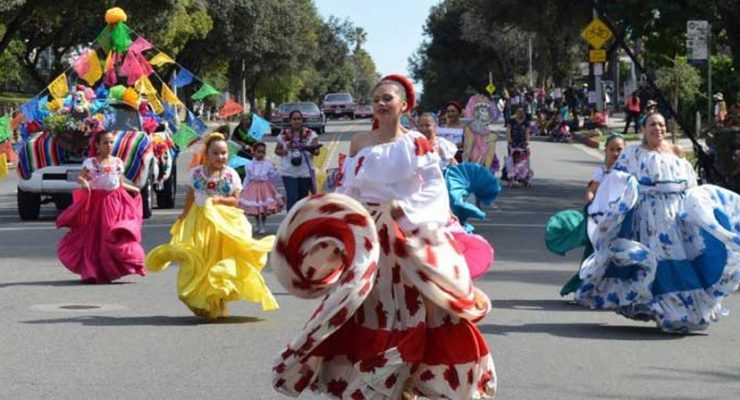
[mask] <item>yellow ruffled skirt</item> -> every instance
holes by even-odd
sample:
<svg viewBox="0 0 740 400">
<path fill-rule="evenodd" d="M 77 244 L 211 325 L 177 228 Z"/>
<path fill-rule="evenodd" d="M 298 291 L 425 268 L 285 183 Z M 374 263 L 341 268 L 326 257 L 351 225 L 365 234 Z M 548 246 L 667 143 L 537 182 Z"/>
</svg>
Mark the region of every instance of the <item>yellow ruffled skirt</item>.
<svg viewBox="0 0 740 400">
<path fill-rule="evenodd" d="M 177 286 L 180 300 L 187 305 L 194 314 L 209 319 L 214 319 L 229 315 L 225 302 L 241 300 L 261 303 L 263 310 L 269 311 L 278 309 L 278 303 L 268 288 L 261 274 L 267 260 L 267 253 L 272 250 L 275 239 L 273 235 L 258 240 L 253 238 L 251 226 L 241 210 L 234 207 L 214 205 L 209 198 L 203 207 L 194 204 L 185 219 L 176 221 L 170 231 L 172 238 L 169 244 L 160 245 L 149 252 L 146 257 L 145 264 L 150 271 L 159 272 L 168 267 L 171 262 L 179 263 Z"/>
</svg>

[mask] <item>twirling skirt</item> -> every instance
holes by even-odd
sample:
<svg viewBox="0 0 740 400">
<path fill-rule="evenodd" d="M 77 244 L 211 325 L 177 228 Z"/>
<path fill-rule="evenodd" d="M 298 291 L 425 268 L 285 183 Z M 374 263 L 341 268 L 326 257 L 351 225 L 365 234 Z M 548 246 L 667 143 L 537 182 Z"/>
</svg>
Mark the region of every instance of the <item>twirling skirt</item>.
<svg viewBox="0 0 740 400">
<path fill-rule="evenodd" d="M 462 252 L 448 232 L 420 226 L 404 233 L 399 226 L 408 226 L 408 220 L 391 205 L 370 208 L 371 214 L 359 203 L 343 195 L 329 194 L 304 199 L 293 208 L 279 230 L 272 266 L 282 285 L 293 294 L 304 298 L 325 297 L 304 328 L 277 358 L 274 365 L 273 384 L 277 391 L 293 396 L 309 389 L 343 399 L 399 399 L 415 395 L 431 398 L 470 399 L 492 399 L 496 393 L 496 375 L 487 344 L 474 323 L 485 316 L 490 308 L 487 298 L 472 285 Z M 488 303 L 479 309 L 473 300 L 476 293 Z"/>
<path fill-rule="evenodd" d="M 257 240 L 252 238 L 251 226 L 240 209 L 222 205 L 213 205 L 210 198 L 202 208 L 194 203 L 185 219 L 176 221 L 170 231 L 172 238 L 169 244 L 160 245 L 146 255 L 146 266 L 152 271 L 158 272 L 164 269 L 172 262 L 179 263 L 177 286 L 180 300 L 196 315 L 210 319 L 215 319 L 229 314 L 225 302 L 241 300 L 261 303 L 263 310 L 274 310 L 278 308 L 277 302 L 268 288 L 261 274 L 274 241 L 274 235 Z"/>
<path fill-rule="evenodd" d="M 140 195 L 133 198 L 122 188 L 110 191 L 98 190 L 77 190 L 73 193 L 74 203 L 57 217 L 56 228 L 66 227 L 71 229 L 58 243 L 57 252 L 60 261 L 71 271 L 80 275 L 82 280 L 89 283 L 108 283 L 129 274 L 145 275 L 144 262 L 144 251 L 141 245 L 142 205 Z"/>
<path fill-rule="evenodd" d="M 262 181 L 251 181 L 240 195 L 239 206 L 246 214 L 251 216 L 263 214 L 268 215 L 274 214 L 280 212 L 284 206 L 284 202 L 273 185 L 268 182 Z"/>
</svg>

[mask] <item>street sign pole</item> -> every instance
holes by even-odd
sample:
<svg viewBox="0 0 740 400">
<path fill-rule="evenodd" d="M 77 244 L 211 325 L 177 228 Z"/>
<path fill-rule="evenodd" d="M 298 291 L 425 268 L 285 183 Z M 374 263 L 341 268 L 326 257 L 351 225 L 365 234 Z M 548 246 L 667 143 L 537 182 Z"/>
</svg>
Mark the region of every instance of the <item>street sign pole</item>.
<svg viewBox="0 0 740 400">
<path fill-rule="evenodd" d="M 712 103 L 713 99 L 712 86 L 712 74 L 711 51 L 711 25 L 708 25 L 707 32 L 707 50 L 708 84 L 708 107 L 707 122 L 707 126 L 711 126 L 714 116 L 712 110 L 713 110 Z"/>
<path fill-rule="evenodd" d="M 604 109 L 602 87 L 601 78 L 601 74 L 594 73 L 595 81 L 595 87 L 594 89 L 596 93 L 596 111 L 603 111 Z M 596 8 L 593 8 L 593 18 L 598 18 L 598 12 Z"/>
</svg>

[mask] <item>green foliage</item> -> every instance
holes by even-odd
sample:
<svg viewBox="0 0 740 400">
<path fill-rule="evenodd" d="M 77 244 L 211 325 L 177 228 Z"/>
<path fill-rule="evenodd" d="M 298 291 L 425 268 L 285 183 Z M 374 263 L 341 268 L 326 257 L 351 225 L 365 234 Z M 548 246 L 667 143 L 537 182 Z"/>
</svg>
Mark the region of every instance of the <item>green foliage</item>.
<svg viewBox="0 0 740 400">
<path fill-rule="evenodd" d="M 661 68 L 658 72 L 659 77 L 656 82 L 658 86 L 668 99 L 678 95 L 678 112 L 682 115 L 684 120 L 691 120 L 698 106 L 698 102 L 702 85 L 702 79 L 697 69 L 687 63 L 686 57 L 676 57 L 673 61 L 673 66 Z M 678 87 L 678 93 L 674 92 Z"/>
</svg>

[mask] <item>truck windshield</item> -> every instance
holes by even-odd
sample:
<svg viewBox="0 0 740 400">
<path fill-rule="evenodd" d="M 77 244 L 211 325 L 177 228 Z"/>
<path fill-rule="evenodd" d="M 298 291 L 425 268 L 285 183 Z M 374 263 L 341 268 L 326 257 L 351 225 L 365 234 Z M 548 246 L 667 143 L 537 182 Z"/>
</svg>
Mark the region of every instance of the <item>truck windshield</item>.
<svg viewBox="0 0 740 400">
<path fill-rule="evenodd" d="M 108 128 L 108 130 L 140 131 L 142 130 L 138 112 L 137 110 L 124 106 L 115 106 L 111 108 L 111 113 L 112 119 Z"/>
</svg>

